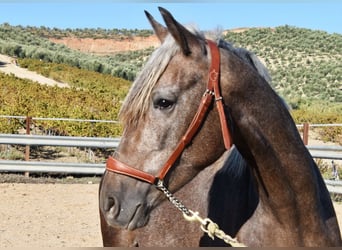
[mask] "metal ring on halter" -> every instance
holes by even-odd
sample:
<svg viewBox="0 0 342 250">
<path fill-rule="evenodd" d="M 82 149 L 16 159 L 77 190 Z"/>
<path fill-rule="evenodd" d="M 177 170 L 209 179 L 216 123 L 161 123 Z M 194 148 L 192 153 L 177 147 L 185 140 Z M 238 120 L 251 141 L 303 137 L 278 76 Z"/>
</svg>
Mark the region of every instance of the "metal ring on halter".
<svg viewBox="0 0 342 250">
<path fill-rule="evenodd" d="M 164 188 L 165 187 L 164 184 L 163 180 L 160 179 L 156 177 L 154 183 L 155 187 L 158 189 Z"/>
</svg>

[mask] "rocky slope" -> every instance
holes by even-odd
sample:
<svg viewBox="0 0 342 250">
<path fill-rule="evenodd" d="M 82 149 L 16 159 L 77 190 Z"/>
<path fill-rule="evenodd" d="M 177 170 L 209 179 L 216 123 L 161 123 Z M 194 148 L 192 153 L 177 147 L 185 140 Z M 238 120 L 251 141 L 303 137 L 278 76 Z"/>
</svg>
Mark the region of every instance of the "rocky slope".
<svg viewBox="0 0 342 250">
<path fill-rule="evenodd" d="M 89 53 L 99 55 L 108 55 L 115 54 L 119 52 L 133 51 L 138 50 L 142 50 L 151 47 L 155 47 L 159 46 L 159 41 L 157 37 L 153 35 L 148 37 L 128 37 L 117 40 L 111 39 L 104 39 L 84 38 L 70 37 L 66 37 L 59 39 L 53 38 L 49 38 L 49 40 L 55 43 L 62 44 L 72 49 L 78 50 L 85 53 Z"/>
</svg>

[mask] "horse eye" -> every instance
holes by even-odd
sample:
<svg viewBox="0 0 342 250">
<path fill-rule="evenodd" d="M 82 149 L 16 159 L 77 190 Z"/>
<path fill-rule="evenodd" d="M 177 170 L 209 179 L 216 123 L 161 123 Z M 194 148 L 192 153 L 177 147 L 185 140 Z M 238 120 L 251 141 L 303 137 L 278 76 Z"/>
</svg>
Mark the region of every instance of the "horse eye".
<svg viewBox="0 0 342 250">
<path fill-rule="evenodd" d="M 159 99 L 154 103 L 154 107 L 159 109 L 161 110 L 168 109 L 172 108 L 172 107 L 174 104 L 174 102 L 166 99 Z"/>
</svg>

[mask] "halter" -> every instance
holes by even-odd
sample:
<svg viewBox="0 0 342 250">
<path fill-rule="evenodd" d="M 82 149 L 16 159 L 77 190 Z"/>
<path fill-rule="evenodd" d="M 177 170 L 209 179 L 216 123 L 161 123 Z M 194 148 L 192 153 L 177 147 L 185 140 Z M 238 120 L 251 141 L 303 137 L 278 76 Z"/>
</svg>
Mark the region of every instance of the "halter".
<svg viewBox="0 0 342 250">
<path fill-rule="evenodd" d="M 109 157 L 106 164 L 106 170 L 131 177 L 160 187 L 165 177 L 187 145 L 191 142 L 194 136 L 198 131 L 201 124 L 202 124 L 209 107 L 214 97 L 216 103 L 220 119 L 221 127 L 225 148 L 229 150 L 232 144 L 231 137 L 228 128 L 223 106 L 223 98 L 222 98 L 219 84 L 220 68 L 220 54 L 217 45 L 212 40 L 207 40 L 211 54 L 211 64 L 209 74 L 209 78 L 206 90 L 202 97 L 201 102 L 195 115 L 185 134 L 181 139 L 176 148 L 166 162 L 160 171 L 157 176 L 155 176 L 132 167 L 112 157 Z"/>
</svg>

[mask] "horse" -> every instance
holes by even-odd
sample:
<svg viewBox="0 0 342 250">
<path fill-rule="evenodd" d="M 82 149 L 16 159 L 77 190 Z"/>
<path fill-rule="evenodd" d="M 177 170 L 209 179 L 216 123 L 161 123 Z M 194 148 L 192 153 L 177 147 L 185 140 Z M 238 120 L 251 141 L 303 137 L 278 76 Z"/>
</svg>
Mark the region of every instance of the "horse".
<svg viewBox="0 0 342 250">
<path fill-rule="evenodd" d="M 231 203 L 219 213 L 227 215 L 226 211 L 236 211 L 223 219 L 230 225 L 229 219 L 234 217 L 238 224 L 231 226 L 232 236 L 245 245 L 254 247 L 267 246 L 341 246 L 341 237 L 334 209 L 327 189 L 318 168 L 304 144 L 289 112 L 281 99 L 257 71 L 227 47 L 222 48 L 219 43 L 207 39 L 199 32 L 195 30 L 190 31 L 178 22 L 167 10 L 160 7 L 159 10 L 165 22 L 166 27 L 157 22 L 151 15 L 145 12 L 157 36 L 161 42 L 161 46 L 155 50 L 134 82 L 120 110 L 120 118 L 124 126 L 122 138 L 115 154 L 109 158 L 99 191 L 99 208 L 107 224 L 113 227 L 121 227 L 131 231 L 146 225 L 152 210 L 158 206 L 165 198 L 164 191 L 176 192 L 217 159 L 234 144 L 248 165 L 251 180 L 258 197 L 257 205 L 249 218 L 243 208 L 245 202 Z M 241 197 L 249 204 L 247 190 L 240 191 Z M 233 188 L 232 190 L 220 190 L 221 193 L 239 191 Z"/>
</svg>

